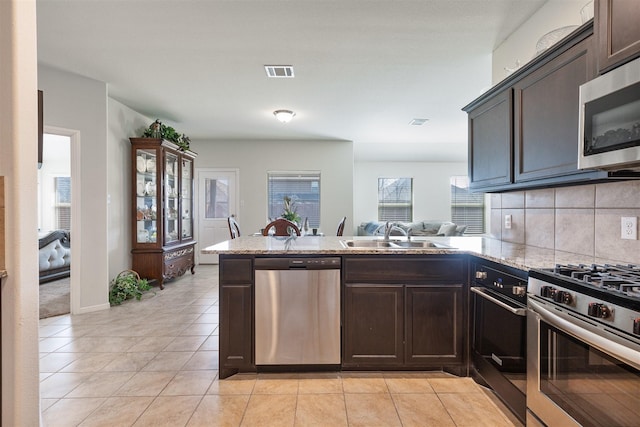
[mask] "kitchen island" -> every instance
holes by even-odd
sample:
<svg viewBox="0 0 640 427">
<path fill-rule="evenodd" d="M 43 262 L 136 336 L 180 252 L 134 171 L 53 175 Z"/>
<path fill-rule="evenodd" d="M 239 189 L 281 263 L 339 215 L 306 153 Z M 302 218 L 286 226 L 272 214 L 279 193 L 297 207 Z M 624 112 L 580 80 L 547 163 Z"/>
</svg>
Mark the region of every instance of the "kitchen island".
<svg viewBox="0 0 640 427">
<path fill-rule="evenodd" d="M 241 372 L 254 372 L 264 370 L 281 370 L 294 371 L 332 369 L 367 370 L 443 370 L 459 375 L 468 375 L 468 316 L 469 258 L 477 257 L 524 270 L 537 267 L 548 267 L 567 260 L 576 261 L 575 254 L 564 254 L 556 251 L 513 244 L 482 237 L 436 237 L 412 239 L 417 242 L 429 240 L 434 245 L 413 247 L 376 247 L 357 243 L 381 240 L 376 238 L 306 236 L 294 238 L 280 237 L 244 236 L 203 249 L 203 253 L 219 254 L 220 260 L 220 338 L 219 363 L 220 379 Z M 340 364 L 320 365 L 289 364 L 285 365 L 257 365 L 255 361 L 256 341 L 256 259 L 273 258 L 312 258 L 338 257 L 340 268 L 340 339 L 341 357 Z M 348 247 L 344 241 L 353 241 L 354 247 Z M 589 264 L 594 259 L 581 259 Z"/>
</svg>

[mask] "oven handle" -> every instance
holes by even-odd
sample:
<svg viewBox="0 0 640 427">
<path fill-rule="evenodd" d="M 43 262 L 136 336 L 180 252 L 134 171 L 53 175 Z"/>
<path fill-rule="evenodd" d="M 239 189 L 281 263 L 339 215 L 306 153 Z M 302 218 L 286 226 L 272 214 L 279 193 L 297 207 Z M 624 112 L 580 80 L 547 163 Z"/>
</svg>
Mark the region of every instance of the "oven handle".
<svg viewBox="0 0 640 427">
<path fill-rule="evenodd" d="M 640 369 L 640 363 L 638 363 L 638 351 L 618 342 L 604 337 L 594 332 L 589 328 L 589 324 L 576 318 L 573 322 L 565 319 L 549 310 L 532 298 L 528 298 L 528 304 L 534 313 L 551 325 L 559 328 L 582 341 L 632 366 L 637 369 Z M 580 324 L 575 323 L 580 322 Z"/>
<path fill-rule="evenodd" d="M 526 308 L 516 308 L 512 307 L 500 300 L 492 296 L 484 289 L 480 287 L 471 287 L 470 290 L 480 296 L 492 302 L 514 314 L 518 316 L 525 317 L 526 315 Z"/>
</svg>

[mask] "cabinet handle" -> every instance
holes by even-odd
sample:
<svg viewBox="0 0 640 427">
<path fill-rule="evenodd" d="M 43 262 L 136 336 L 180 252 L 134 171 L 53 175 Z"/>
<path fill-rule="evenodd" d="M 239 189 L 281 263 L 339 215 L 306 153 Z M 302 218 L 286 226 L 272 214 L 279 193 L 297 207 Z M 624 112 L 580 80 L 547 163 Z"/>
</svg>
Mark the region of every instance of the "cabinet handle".
<svg viewBox="0 0 640 427">
<path fill-rule="evenodd" d="M 492 302 L 514 314 L 518 316 L 525 317 L 526 315 L 526 308 L 516 308 L 512 307 L 496 298 L 488 294 L 483 288 L 477 287 L 471 287 L 470 290 L 480 296 Z"/>
</svg>

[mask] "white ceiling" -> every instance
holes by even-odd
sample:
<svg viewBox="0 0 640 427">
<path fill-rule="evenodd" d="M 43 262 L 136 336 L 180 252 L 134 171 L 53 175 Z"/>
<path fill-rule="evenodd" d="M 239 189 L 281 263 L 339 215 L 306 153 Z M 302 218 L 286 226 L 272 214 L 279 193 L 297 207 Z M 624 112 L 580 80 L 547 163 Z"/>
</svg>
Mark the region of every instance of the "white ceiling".
<svg viewBox="0 0 640 427">
<path fill-rule="evenodd" d="M 547 0 L 279 0 L 37 0 L 39 62 L 108 83 L 109 95 L 139 112 L 170 125 L 195 140 L 313 139 L 352 140 L 357 160 L 436 161 L 466 161 L 467 122 L 462 107 L 491 85 L 491 52 Z M 295 79 L 267 79 L 263 65 L 293 65 Z M 290 109 L 298 113 L 292 122 L 281 125 L 271 113 L 277 109 Z M 412 118 L 429 118 L 424 126 L 408 125 Z"/>
</svg>

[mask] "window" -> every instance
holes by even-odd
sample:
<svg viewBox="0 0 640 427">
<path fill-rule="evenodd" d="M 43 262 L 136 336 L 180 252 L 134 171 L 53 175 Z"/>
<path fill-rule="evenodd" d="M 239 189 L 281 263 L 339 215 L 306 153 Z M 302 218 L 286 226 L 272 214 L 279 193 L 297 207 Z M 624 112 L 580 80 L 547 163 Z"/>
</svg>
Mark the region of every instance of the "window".
<svg viewBox="0 0 640 427">
<path fill-rule="evenodd" d="M 218 218 L 225 218 L 229 216 L 229 183 L 227 179 L 211 179 L 207 178 L 205 181 L 205 218 L 209 219 Z"/>
<path fill-rule="evenodd" d="M 71 211 L 71 184 L 70 177 L 54 177 L 55 197 L 55 220 L 57 229 L 70 231 Z"/>
<path fill-rule="evenodd" d="M 466 234 L 480 234 L 485 232 L 485 216 L 484 193 L 471 193 L 468 189 L 468 176 L 453 176 L 450 181 L 451 185 L 451 221 L 459 225 L 467 225 Z"/>
<path fill-rule="evenodd" d="M 413 206 L 412 203 L 413 196 L 412 185 L 412 178 L 378 178 L 378 221 L 396 221 L 411 222 Z"/>
<path fill-rule="evenodd" d="M 284 211 L 284 197 L 290 197 L 293 205 L 292 209 L 300 216 L 301 222 L 308 218 L 310 227 L 317 228 L 320 226 L 320 172 L 268 172 L 268 214 L 269 218 L 276 218 L 281 217 Z"/>
</svg>

